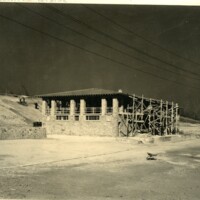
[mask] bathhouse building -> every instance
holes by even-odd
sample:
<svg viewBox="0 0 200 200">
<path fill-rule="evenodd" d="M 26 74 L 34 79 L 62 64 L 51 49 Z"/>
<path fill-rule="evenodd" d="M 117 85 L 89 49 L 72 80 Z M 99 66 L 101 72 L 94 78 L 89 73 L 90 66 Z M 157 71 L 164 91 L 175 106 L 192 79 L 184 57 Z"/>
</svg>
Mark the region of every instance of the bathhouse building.
<svg viewBox="0 0 200 200">
<path fill-rule="evenodd" d="M 124 93 L 122 90 L 116 91 L 93 88 L 90 89 L 87 89 L 63 92 L 40 95 L 39 96 L 42 100 L 42 113 L 45 119 L 43 124 L 46 128 L 48 134 L 60 134 L 77 135 L 122 136 L 133 136 L 137 134 L 148 133 L 155 135 L 177 134 L 178 129 L 179 111 L 178 104 L 176 103 L 155 99 L 147 98 L 143 96 L 137 96 L 133 94 Z"/>
</svg>

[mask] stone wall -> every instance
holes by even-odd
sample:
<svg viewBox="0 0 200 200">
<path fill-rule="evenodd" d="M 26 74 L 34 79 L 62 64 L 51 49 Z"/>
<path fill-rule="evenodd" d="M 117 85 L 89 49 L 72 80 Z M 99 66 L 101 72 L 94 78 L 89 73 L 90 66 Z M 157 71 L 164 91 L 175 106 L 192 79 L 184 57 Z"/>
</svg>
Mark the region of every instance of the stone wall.
<svg viewBox="0 0 200 200">
<path fill-rule="evenodd" d="M 103 136 L 118 136 L 118 118 L 110 115 L 111 116 L 108 115 L 104 116 L 100 116 L 100 120 L 86 120 L 84 115 L 79 121 L 69 120 L 55 120 L 49 119 L 49 120 L 45 122 L 44 127 L 46 128 L 47 134 L 57 134 L 76 135 L 84 135 Z"/>
<path fill-rule="evenodd" d="M 19 139 L 41 139 L 46 138 L 46 130 L 45 128 L 41 128 L 37 127 L 37 128 L 25 126 L 12 126 L 8 127 L 0 127 L 0 140 Z"/>
</svg>

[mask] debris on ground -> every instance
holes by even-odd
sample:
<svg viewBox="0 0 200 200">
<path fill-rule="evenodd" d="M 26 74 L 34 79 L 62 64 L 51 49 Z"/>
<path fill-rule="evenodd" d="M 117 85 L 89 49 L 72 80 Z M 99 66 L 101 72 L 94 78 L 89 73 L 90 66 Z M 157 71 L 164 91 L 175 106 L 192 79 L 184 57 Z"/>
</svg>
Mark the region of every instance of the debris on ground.
<svg viewBox="0 0 200 200">
<path fill-rule="evenodd" d="M 148 157 L 147 155 L 146 159 L 149 160 L 157 160 L 157 158 L 156 158 L 158 154 L 155 154 L 147 152 Z"/>
</svg>

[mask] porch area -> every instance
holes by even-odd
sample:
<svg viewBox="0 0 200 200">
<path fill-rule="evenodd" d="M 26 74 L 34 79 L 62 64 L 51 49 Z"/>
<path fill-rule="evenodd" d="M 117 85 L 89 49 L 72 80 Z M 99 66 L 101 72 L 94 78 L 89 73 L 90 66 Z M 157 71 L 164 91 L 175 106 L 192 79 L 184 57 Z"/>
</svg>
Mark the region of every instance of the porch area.
<svg viewBox="0 0 200 200">
<path fill-rule="evenodd" d="M 89 99 L 87 102 L 87 99 L 59 99 L 51 100 L 50 102 L 47 100 L 43 100 L 42 107 L 42 111 L 43 115 L 51 117 L 51 119 L 60 120 L 73 120 L 77 121 L 81 118 L 83 118 L 86 120 L 100 120 L 100 117 L 105 115 L 112 116 L 118 116 L 119 110 L 119 102 L 117 98 L 112 98 L 107 99 L 103 98 L 96 98 L 94 99 Z"/>
</svg>

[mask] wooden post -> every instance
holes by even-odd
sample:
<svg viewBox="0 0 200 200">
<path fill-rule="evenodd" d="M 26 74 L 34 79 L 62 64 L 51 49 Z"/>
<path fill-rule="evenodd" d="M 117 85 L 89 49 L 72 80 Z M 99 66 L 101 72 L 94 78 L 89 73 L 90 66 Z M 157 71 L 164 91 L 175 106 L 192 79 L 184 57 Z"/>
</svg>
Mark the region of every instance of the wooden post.
<svg viewBox="0 0 200 200">
<path fill-rule="evenodd" d="M 163 123 L 162 124 L 163 114 L 162 110 L 163 108 L 163 102 L 161 98 L 160 105 L 160 125 L 159 123 L 160 127 L 160 131 L 159 135 L 163 134 L 162 133 L 162 129 Z"/>
<path fill-rule="evenodd" d="M 144 121 L 144 96 L 142 95 L 141 103 L 141 107 L 140 120 L 141 121 Z M 142 124 L 140 121 L 140 131 L 142 131 L 143 126 L 144 122 Z"/>
<path fill-rule="evenodd" d="M 142 94 L 141 105 L 141 112 L 143 115 L 144 107 L 144 96 Z"/>
<path fill-rule="evenodd" d="M 152 101 L 150 97 L 149 108 L 150 108 L 149 113 L 149 131 L 151 127 L 151 132 L 152 130 L 151 118 L 152 106 L 151 101 Z"/>
<path fill-rule="evenodd" d="M 133 94 L 132 99 L 133 99 L 132 112 L 132 136 L 134 132 L 134 128 L 135 124 L 134 122 L 135 120 L 135 94 Z"/>
<path fill-rule="evenodd" d="M 165 121 L 166 124 L 166 134 L 168 134 L 168 101 L 166 101 L 166 114 L 165 112 L 166 116 L 165 114 L 166 122 Z"/>
<path fill-rule="evenodd" d="M 175 130 L 177 134 L 178 131 L 178 111 L 179 107 L 177 103 L 176 104 L 176 110 L 175 114 L 176 112 L 175 117 Z"/>
<path fill-rule="evenodd" d="M 153 110 L 153 135 L 155 135 L 155 112 Z"/>
<path fill-rule="evenodd" d="M 174 126 L 174 103 L 172 101 L 171 112 L 171 133 L 172 133 Z"/>
<path fill-rule="evenodd" d="M 122 104 L 119 108 L 119 114 L 123 114 L 124 110 L 124 106 Z"/>
</svg>

